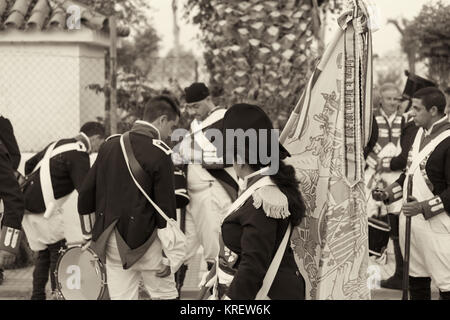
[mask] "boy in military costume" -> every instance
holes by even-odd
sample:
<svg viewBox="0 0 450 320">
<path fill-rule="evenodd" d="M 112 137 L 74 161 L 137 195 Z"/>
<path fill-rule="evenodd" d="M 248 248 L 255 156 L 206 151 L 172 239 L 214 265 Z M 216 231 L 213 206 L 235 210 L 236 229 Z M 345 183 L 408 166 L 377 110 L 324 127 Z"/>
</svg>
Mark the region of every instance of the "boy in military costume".
<svg viewBox="0 0 450 320">
<path fill-rule="evenodd" d="M 79 195 L 78 206 L 83 234 L 87 241 L 91 241 L 90 246 L 106 265 L 109 293 L 112 300 L 137 300 L 141 275 L 144 284 L 152 299 L 170 300 L 178 297 L 174 275 L 176 262 L 165 257 L 171 241 L 167 237 L 167 223 L 136 186 L 129 172 L 120 143 L 121 137 L 118 135 L 108 138 L 100 150 L 98 156 L 85 181 Z M 131 147 L 136 159 L 145 172 L 143 179 L 148 183 L 144 187 L 147 194 L 168 217 L 176 219 L 176 202 L 174 186 L 174 166 L 171 160 L 171 150 L 163 141 L 169 137 L 179 121 L 180 112 L 175 102 L 167 96 L 158 96 L 146 103 L 143 118 L 135 122 L 129 134 Z"/>
<path fill-rule="evenodd" d="M 89 153 L 98 151 L 99 147 L 104 140 L 105 130 L 102 124 L 95 122 L 88 122 L 81 127 L 80 132 L 75 138 L 63 139 L 52 143 L 27 161 L 25 165 L 25 174 L 30 177 L 24 189 L 25 207 L 25 213 L 21 224 L 29 242 L 30 248 L 38 253 L 33 274 L 33 285 L 32 300 L 46 300 L 45 289 L 50 270 L 51 287 L 53 291 L 57 288 L 54 273 L 60 249 L 65 246 L 64 226 L 62 212 L 62 206 L 74 190 L 79 191 L 90 167 Z"/>
</svg>

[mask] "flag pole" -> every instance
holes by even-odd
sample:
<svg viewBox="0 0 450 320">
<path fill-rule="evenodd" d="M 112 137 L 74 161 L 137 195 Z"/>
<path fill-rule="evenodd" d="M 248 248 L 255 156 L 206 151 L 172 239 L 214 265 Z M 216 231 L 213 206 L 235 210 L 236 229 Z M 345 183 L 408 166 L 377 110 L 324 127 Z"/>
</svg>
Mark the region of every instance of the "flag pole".
<svg viewBox="0 0 450 320">
<path fill-rule="evenodd" d="M 409 286 L 409 268 L 410 258 L 411 224 L 411 217 L 406 215 L 405 243 L 404 266 L 403 275 L 402 296 L 402 300 L 409 300 L 408 296 Z M 412 195 L 412 181 L 413 177 L 411 174 L 408 177 L 407 192 L 407 197 L 406 201 L 409 202 Z"/>
</svg>

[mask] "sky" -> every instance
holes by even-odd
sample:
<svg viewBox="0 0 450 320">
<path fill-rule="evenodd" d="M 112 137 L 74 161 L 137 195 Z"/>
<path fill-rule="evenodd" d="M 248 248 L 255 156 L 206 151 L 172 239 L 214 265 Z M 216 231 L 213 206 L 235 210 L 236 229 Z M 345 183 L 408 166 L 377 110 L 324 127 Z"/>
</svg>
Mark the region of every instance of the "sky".
<svg viewBox="0 0 450 320">
<path fill-rule="evenodd" d="M 391 51 L 399 51 L 400 47 L 399 43 L 400 39 L 400 35 L 396 28 L 391 24 L 386 23 L 387 19 L 397 19 L 403 17 L 410 19 L 417 15 L 423 5 L 437 0 L 371 0 L 376 4 L 379 9 L 381 20 L 381 29 L 373 34 L 373 48 L 374 52 L 382 56 Z M 164 56 L 172 47 L 173 42 L 172 29 L 172 23 L 171 0 L 149 0 L 152 9 L 149 13 L 149 18 L 153 21 L 153 25 L 162 38 L 160 55 Z M 181 44 L 187 49 L 192 50 L 194 54 L 201 55 L 201 43 L 195 38 L 198 33 L 197 28 L 181 17 L 186 0 L 179 0 L 179 11 L 180 17 L 179 22 L 181 30 Z M 450 3 L 450 0 L 442 0 L 446 3 Z"/>
</svg>

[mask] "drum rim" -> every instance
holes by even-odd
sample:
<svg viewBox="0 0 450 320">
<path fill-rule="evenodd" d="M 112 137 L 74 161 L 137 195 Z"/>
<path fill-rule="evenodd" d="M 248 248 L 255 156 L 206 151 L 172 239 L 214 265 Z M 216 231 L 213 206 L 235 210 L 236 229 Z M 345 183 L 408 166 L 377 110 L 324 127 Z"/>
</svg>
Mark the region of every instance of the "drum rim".
<svg viewBox="0 0 450 320">
<path fill-rule="evenodd" d="M 391 231 L 391 227 L 386 222 L 379 220 L 375 219 L 376 218 L 369 217 L 368 222 L 368 226 L 370 226 L 378 230 L 387 232 Z M 377 222 L 377 223 L 373 222 L 374 219 Z M 378 222 L 380 224 L 377 224 Z"/>
<path fill-rule="evenodd" d="M 105 266 L 98 256 L 89 246 L 86 250 L 93 255 L 96 259 L 98 263 L 100 268 L 101 282 L 101 286 L 99 294 L 95 300 L 99 300 L 104 294 L 106 290 L 107 286 L 107 275 Z M 58 270 L 62 259 L 67 252 L 73 249 L 81 249 L 84 245 L 77 245 L 61 250 L 55 268 L 54 274 L 56 282 L 56 289 L 60 296 L 65 300 L 68 300 L 64 296 L 62 292 L 62 286 L 59 280 L 58 275 Z"/>
<path fill-rule="evenodd" d="M 190 200 L 190 197 L 187 193 L 186 195 L 187 190 L 182 188 L 178 189 L 176 189 L 175 192 L 176 195 L 181 196 L 189 200 Z"/>
</svg>

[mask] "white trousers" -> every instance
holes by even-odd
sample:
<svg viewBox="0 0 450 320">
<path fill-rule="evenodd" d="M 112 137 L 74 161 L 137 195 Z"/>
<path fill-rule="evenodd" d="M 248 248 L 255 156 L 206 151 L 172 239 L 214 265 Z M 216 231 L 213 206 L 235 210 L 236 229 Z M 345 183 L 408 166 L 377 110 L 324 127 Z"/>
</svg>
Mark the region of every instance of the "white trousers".
<svg viewBox="0 0 450 320">
<path fill-rule="evenodd" d="M 61 211 L 54 214 L 48 219 L 44 218 L 44 213 L 38 214 L 31 213 L 25 209 L 25 211 L 22 222 L 22 227 L 26 235 L 30 248 L 34 251 L 39 251 L 47 249 L 47 244 L 52 244 L 64 239 L 64 229 L 63 216 Z"/>
<path fill-rule="evenodd" d="M 450 233 L 438 233 L 432 230 L 429 221 L 426 221 L 420 213 L 419 215 L 412 217 L 411 226 L 410 264 L 409 269 L 409 275 L 413 277 L 430 277 L 441 291 L 446 292 L 450 291 Z M 404 256 L 406 218 L 402 213 L 399 222 L 399 236 L 402 253 Z"/>
<path fill-rule="evenodd" d="M 66 197 L 63 203 L 48 220 L 42 216 L 45 214 L 36 214 L 26 211 L 23 218 L 22 226 L 26 234 L 31 250 L 36 251 L 44 250 L 47 248 L 47 244 L 51 244 L 59 241 L 65 238 L 68 244 L 82 242 L 83 238 L 81 230 L 81 225 L 77 207 L 78 192 L 74 191 Z"/>
<path fill-rule="evenodd" d="M 123 269 L 116 240 L 115 232 L 113 232 L 107 244 L 106 261 L 106 267 L 108 287 L 111 300 L 138 300 L 139 286 L 141 279 L 150 295 L 152 300 L 161 300 L 174 299 L 178 297 L 174 275 L 172 274 L 163 278 L 157 277 L 156 273 L 163 268 L 162 259 L 162 249 L 160 239 L 156 238 L 144 256 L 130 268 L 126 270 Z"/>
<path fill-rule="evenodd" d="M 230 198 L 225 190 L 217 180 L 212 176 L 200 165 L 193 164 L 188 166 L 187 180 L 190 202 L 186 209 L 186 236 L 187 240 L 185 261 L 188 262 L 193 258 L 198 250 L 200 245 L 203 247 L 203 254 L 206 261 L 210 262 L 214 262 L 219 253 L 219 238 L 222 220 L 227 212 L 232 203 Z"/>
</svg>

